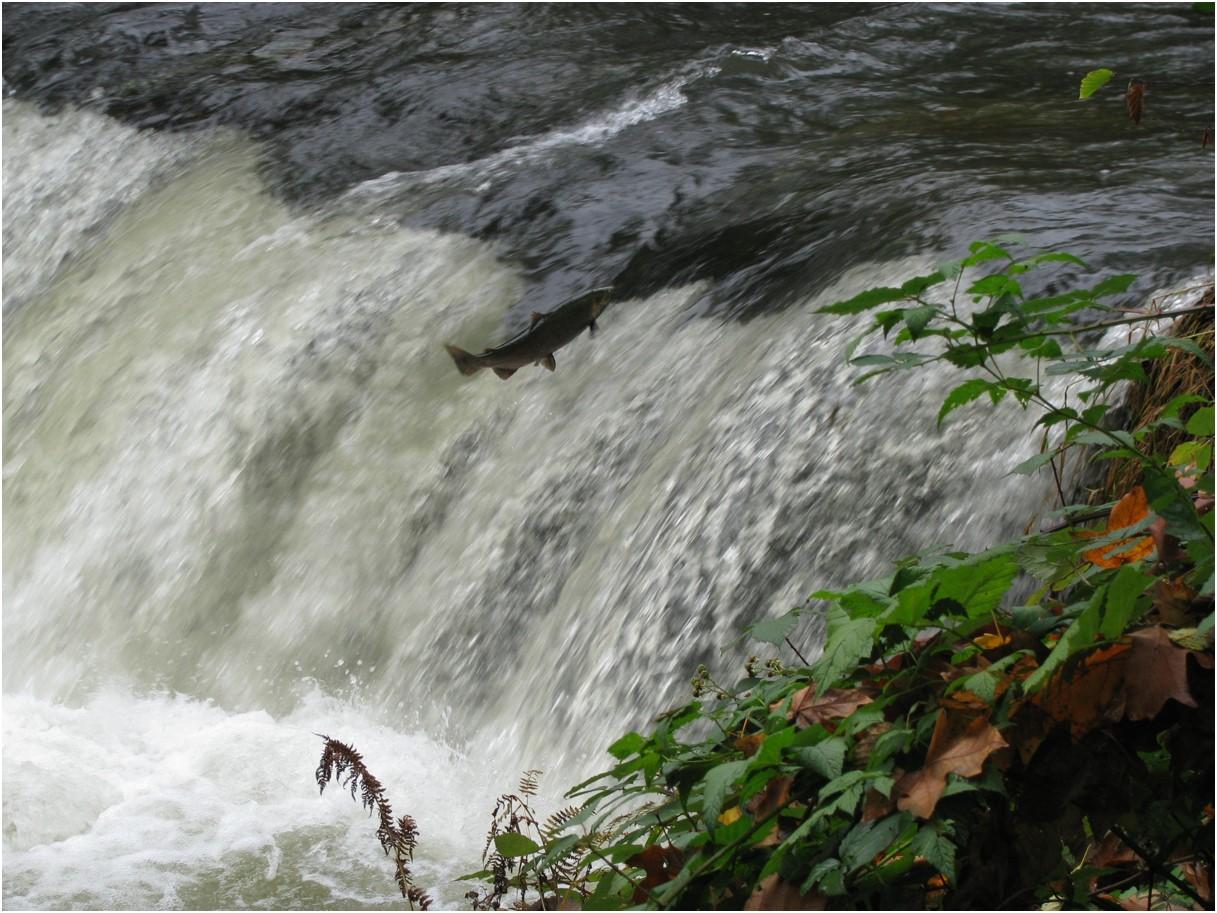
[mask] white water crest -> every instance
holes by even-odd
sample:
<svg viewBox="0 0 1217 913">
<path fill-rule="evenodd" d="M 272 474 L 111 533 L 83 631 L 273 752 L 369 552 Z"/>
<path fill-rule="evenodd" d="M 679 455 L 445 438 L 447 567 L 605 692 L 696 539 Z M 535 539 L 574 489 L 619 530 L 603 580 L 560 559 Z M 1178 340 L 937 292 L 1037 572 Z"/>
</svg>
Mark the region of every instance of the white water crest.
<svg viewBox="0 0 1217 913">
<path fill-rule="evenodd" d="M 599 145 L 630 127 L 656 119 L 685 105 L 688 100 L 683 90 L 697 79 L 712 77 L 719 72 L 719 67 L 709 64 L 689 66 L 682 72 L 643 95 L 631 94 L 616 107 L 598 113 L 571 127 L 551 131 L 535 137 L 522 137 L 502 150 L 475 160 L 413 172 L 391 172 L 360 184 L 348 193 L 355 199 L 381 196 L 387 192 L 408 187 L 471 179 L 478 181 L 477 189 L 482 192 L 495 180 L 505 179 L 522 166 L 539 165 L 565 147 Z"/>
<path fill-rule="evenodd" d="M 730 670 L 748 648 L 731 646 L 744 625 L 794 604 L 814 589 L 882 572 L 889 561 L 935 542 L 976 549 L 1021 530 L 1049 495 L 1006 473 L 1032 451 L 1029 415 L 994 423 L 979 407 L 958 411 L 949 449 L 933 426 L 938 404 L 959 378 L 920 371 L 893 382 L 854 387 L 842 354 L 855 324 L 814 313 L 817 306 L 924 271 L 929 262 L 876 263 L 852 271 L 798 307 L 742 323 L 693 318 L 696 286 L 612 304 L 595 339 L 583 336 L 557 354 L 557 373 L 526 368 L 510 381 L 460 377 L 440 343 L 490 343 L 524 284 L 487 243 L 407 228 L 347 201 L 316 211 L 295 211 L 266 191 L 258 175 L 258 148 L 227 136 L 178 137 L 168 156 L 141 134 L 70 112 L 36 129 L 89 135 L 74 163 L 81 186 L 104 188 L 113 155 L 158 178 L 81 210 L 7 177 L 32 166 L 5 145 L 5 226 L 106 221 L 63 258 L 52 246 L 24 260 L 26 299 L 6 317 L 4 343 L 4 903 L 12 908 L 389 906 L 396 891 L 367 816 L 342 794 L 318 798 L 312 779 L 322 732 L 353 743 L 422 832 L 416 880 L 455 907 L 466 888 L 450 879 L 477 868 L 492 800 L 530 766 L 546 769 L 551 790 L 603 765 L 605 744 L 686 694 L 681 684 L 700 659 Z"/>
</svg>

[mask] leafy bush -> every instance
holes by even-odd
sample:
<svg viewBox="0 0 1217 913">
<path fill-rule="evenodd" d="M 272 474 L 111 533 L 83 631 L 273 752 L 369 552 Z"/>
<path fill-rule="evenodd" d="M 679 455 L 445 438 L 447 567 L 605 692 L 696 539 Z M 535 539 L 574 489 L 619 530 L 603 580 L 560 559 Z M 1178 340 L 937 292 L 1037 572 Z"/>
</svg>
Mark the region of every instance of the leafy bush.
<svg viewBox="0 0 1217 913">
<path fill-rule="evenodd" d="M 1213 393 L 1174 396 L 1141 427 L 1126 431 L 1108 424 L 1115 385 L 1146 380 L 1147 366 L 1180 350 L 1212 367 L 1208 354 L 1191 339 L 1148 336 L 1100 346 L 1099 330 L 1153 320 L 1110 305 L 1134 280 L 1124 275 L 1050 296 L 1026 293 L 1028 274 L 1056 267 L 1086 269 L 1077 257 L 1056 251 L 1018 258 L 1002 245 L 978 241 L 963 259 L 893 288 L 875 288 L 823 309 L 828 314 L 871 316 L 850 354 L 873 333 L 887 349 L 851 357 L 863 381 L 944 361 L 971 373 L 946 396 L 938 423 L 969 402 L 1007 400 L 1042 411 L 1043 449 L 1014 472 L 1058 471 L 1059 460 L 1070 448 L 1095 447 L 1094 460 L 1122 459 L 1139 467 L 1140 483 L 1102 507 L 1100 528 L 1083 527 L 1094 506 L 1062 506 L 1060 529 L 1024 537 L 977 554 L 938 549 L 901 560 L 882 578 L 812 595 L 805 605 L 752 626 L 749 635 L 782 655 L 749 661 L 741 681 L 721 685 L 702 667 L 693 683 L 693 700 L 661 716 L 650 733 L 629 732 L 608 747 L 616 765 L 569 791 L 574 806 L 542 826 L 524 798 L 504 797 L 493 818 L 485 870 L 471 876 L 493 883 L 474 905 L 495 907 L 513 891 L 536 908 L 861 909 L 1212 906 Z M 791 644 L 798 623 L 808 613 L 822 613 L 828 629 L 819 657 L 808 664 Z M 1154 453 L 1150 443 L 1163 427 L 1177 435 L 1170 453 Z M 1051 399 L 1049 378 L 1074 379 L 1064 403 Z"/>
</svg>

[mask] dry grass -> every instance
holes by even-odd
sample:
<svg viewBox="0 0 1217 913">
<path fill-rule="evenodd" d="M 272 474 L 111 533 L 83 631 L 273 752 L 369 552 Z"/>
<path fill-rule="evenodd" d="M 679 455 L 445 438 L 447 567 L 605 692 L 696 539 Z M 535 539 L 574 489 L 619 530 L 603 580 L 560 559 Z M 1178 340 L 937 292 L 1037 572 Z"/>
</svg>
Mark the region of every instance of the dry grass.
<svg viewBox="0 0 1217 913">
<path fill-rule="evenodd" d="M 1175 349 L 1168 356 L 1148 363 L 1148 383 L 1133 385 L 1126 401 L 1129 416 L 1128 429 L 1135 432 L 1159 417 L 1167 404 L 1176 397 L 1185 394 L 1194 394 L 1211 399 L 1214 394 L 1214 370 L 1192 354 Z M 1094 503 L 1115 500 L 1139 482 L 1141 469 L 1135 461 L 1121 460 L 1112 462 L 1101 491 L 1097 493 Z M 1214 354 L 1214 319 L 1211 311 L 1186 315 L 1176 323 L 1173 335 L 1194 340 L 1212 359 Z M 1146 443 L 1152 453 L 1165 457 L 1188 436 L 1183 430 L 1167 427 L 1157 427 Z M 1213 306 L 1214 293 L 1211 286 L 1199 303 Z M 1184 422 L 1200 404 L 1192 404 L 1183 409 L 1181 416 Z"/>
</svg>

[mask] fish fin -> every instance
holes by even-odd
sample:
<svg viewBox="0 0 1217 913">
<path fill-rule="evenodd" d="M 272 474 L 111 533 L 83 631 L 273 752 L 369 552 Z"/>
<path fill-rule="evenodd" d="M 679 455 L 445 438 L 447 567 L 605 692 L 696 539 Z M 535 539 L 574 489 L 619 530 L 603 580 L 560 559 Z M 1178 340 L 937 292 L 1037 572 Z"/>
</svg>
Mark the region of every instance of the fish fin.
<svg viewBox="0 0 1217 913">
<path fill-rule="evenodd" d="M 531 322 L 530 326 L 535 326 L 535 324 L 542 320 L 546 316 L 543 312 L 532 311 L 531 314 Z"/>
<path fill-rule="evenodd" d="M 588 324 L 589 335 L 594 337 L 596 334 L 598 329 L 595 319 Z"/>
<path fill-rule="evenodd" d="M 511 377 L 517 370 L 513 368 L 505 368 L 495 367 L 493 369 L 495 374 L 500 378 L 505 380 Z"/>
<path fill-rule="evenodd" d="M 482 366 L 478 361 L 478 357 L 471 354 L 451 344 L 445 344 L 445 348 L 453 359 L 458 369 L 462 375 L 469 376 L 475 374 Z"/>
<path fill-rule="evenodd" d="M 556 361 L 554 356 L 552 353 L 542 358 L 539 363 L 547 369 L 552 372 L 556 370 Z"/>
</svg>

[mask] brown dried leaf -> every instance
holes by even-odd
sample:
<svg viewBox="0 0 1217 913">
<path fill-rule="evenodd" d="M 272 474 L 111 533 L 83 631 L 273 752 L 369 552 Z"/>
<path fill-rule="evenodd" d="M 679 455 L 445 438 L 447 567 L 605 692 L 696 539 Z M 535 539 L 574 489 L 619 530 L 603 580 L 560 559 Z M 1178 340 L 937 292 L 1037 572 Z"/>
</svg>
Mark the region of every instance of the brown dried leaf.
<svg viewBox="0 0 1217 913">
<path fill-rule="evenodd" d="M 794 779 L 790 776 L 777 776 L 768 781 L 764 790 L 752 798 L 746 805 L 746 809 L 753 818 L 758 821 L 777 811 L 789 801 Z M 760 846 L 777 845 L 780 841 L 776 827 L 755 845 Z"/>
<path fill-rule="evenodd" d="M 766 734 L 762 732 L 751 734 L 738 736 L 735 740 L 735 747 L 745 755 L 750 757 L 758 751 L 766 736 Z"/>
<path fill-rule="evenodd" d="M 1128 658 L 1125 675 L 1128 683 L 1126 690 L 1127 716 L 1131 721 L 1151 719 L 1159 713 L 1167 701 L 1173 699 L 1192 708 L 1199 706 L 1189 692 L 1187 680 L 1187 657 L 1192 652 L 1174 645 L 1168 631 L 1160 625 L 1139 630 L 1129 636 L 1133 646 Z"/>
<path fill-rule="evenodd" d="M 636 888 L 633 895 L 633 903 L 638 904 L 647 902 L 650 898 L 650 890 L 672 879 L 680 872 L 683 865 L 684 855 L 680 849 L 669 846 L 665 847 L 655 844 L 630 857 L 626 861 L 628 865 L 642 867 L 646 873 L 645 877 Z"/>
<path fill-rule="evenodd" d="M 1101 722 L 1119 720 L 1124 714 L 1124 687 L 1126 665 L 1131 653 L 1131 645 L 1124 640 L 1109 647 L 1091 652 L 1080 661 L 1056 673 L 1044 687 L 1031 697 L 1031 702 L 1037 705 L 1053 721 L 1070 724 L 1072 738 L 1078 739 Z"/>
<path fill-rule="evenodd" d="M 744 906 L 744 910 L 827 910 L 827 898 L 818 892 L 805 895 L 801 894 L 795 885 L 782 879 L 780 875 L 774 873 L 757 884 Z"/>
<path fill-rule="evenodd" d="M 1152 589 L 1155 609 L 1161 622 L 1172 626 L 1183 627 L 1187 626 L 1191 618 L 1191 604 L 1197 593 L 1181 579 L 1175 580 L 1160 578 Z M 1160 555 L 1163 547 L 1159 545 Z"/>
<path fill-rule="evenodd" d="M 1146 87 L 1144 83 L 1138 82 L 1130 82 L 1126 91 L 1125 101 L 1128 114 L 1135 124 L 1139 124 L 1143 113 L 1143 100 Z"/>
<path fill-rule="evenodd" d="M 861 706 L 872 702 L 874 690 L 866 687 L 850 689 L 830 689 L 821 696 L 817 697 L 814 683 L 792 695 L 788 719 L 794 721 L 798 729 L 832 720 L 846 718 Z"/>
<path fill-rule="evenodd" d="M 864 800 L 861 821 L 865 822 L 877 820 L 884 818 L 896 811 L 895 802 L 890 798 L 885 796 L 876 789 L 872 787 L 867 790 Z"/>
<path fill-rule="evenodd" d="M 994 751 L 1007 746 L 1007 742 L 985 717 L 976 717 L 942 711 L 937 720 L 924 767 L 920 770 L 903 776 L 896 785 L 897 808 L 927 819 L 932 816 L 934 809 L 946 786 L 946 777 L 952 773 L 965 777 L 975 776 L 980 773 L 986 760 Z"/>
</svg>

